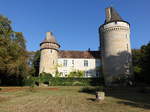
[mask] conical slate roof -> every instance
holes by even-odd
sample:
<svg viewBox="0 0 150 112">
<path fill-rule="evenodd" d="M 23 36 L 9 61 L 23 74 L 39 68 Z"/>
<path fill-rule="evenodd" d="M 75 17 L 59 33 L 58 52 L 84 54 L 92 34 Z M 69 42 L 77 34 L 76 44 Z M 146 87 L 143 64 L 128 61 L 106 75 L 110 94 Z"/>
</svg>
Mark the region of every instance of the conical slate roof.
<svg viewBox="0 0 150 112">
<path fill-rule="evenodd" d="M 46 35 L 46 37 L 44 41 L 42 42 L 46 42 L 57 43 L 56 39 L 55 38 L 52 33 L 53 32 L 47 32 Z"/>
<path fill-rule="evenodd" d="M 124 21 L 121 17 L 113 7 L 108 7 L 110 8 L 106 8 L 106 18 L 105 23 L 107 23 L 115 21 Z"/>
</svg>

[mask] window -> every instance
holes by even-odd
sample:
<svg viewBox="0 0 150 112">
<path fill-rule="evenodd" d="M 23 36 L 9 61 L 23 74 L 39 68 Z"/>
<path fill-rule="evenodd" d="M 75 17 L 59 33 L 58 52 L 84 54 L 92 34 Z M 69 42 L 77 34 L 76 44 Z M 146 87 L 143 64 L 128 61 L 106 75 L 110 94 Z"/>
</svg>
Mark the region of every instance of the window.
<svg viewBox="0 0 150 112">
<path fill-rule="evenodd" d="M 72 66 L 74 66 L 74 60 L 72 60 Z"/>
<path fill-rule="evenodd" d="M 128 35 L 126 33 L 126 38 L 128 38 Z"/>
<path fill-rule="evenodd" d="M 84 73 L 85 77 L 88 77 L 88 71 L 85 71 L 85 75 Z"/>
<path fill-rule="evenodd" d="M 129 50 L 128 45 L 127 43 L 127 52 Z"/>
<path fill-rule="evenodd" d="M 84 67 L 88 67 L 88 60 L 84 60 Z"/>
<path fill-rule="evenodd" d="M 100 60 L 97 60 L 96 58 L 96 67 L 99 67 L 100 65 Z"/>
<path fill-rule="evenodd" d="M 67 66 L 67 60 L 64 60 L 63 65 L 63 66 Z"/>
<path fill-rule="evenodd" d="M 100 75 L 100 71 L 97 70 L 96 73 L 96 77 L 99 77 Z"/>
<path fill-rule="evenodd" d="M 52 53 L 52 49 L 51 48 L 49 52 Z"/>
</svg>

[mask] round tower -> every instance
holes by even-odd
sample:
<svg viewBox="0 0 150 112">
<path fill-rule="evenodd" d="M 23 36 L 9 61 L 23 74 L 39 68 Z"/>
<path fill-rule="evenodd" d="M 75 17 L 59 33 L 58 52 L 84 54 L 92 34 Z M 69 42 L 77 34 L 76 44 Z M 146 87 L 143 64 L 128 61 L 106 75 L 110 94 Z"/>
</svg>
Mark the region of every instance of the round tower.
<svg viewBox="0 0 150 112">
<path fill-rule="evenodd" d="M 52 74 L 54 77 L 57 68 L 57 64 L 58 54 L 60 46 L 55 39 L 55 38 L 52 33 L 53 32 L 48 32 L 47 31 L 45 40 L 41 43 L 40 44 L 41 50 L 40 48 L 41 52 L 40 63 L 40 68 L 39 73 L 42 73 L 43 72 Z"/>
<path fill-rule="evenodd" d="M 110 85 L 121 78 L 125 78 L 129 77 L 131 73 L 132 59 L 131 53 L 130 38 L 130 24 L 122 19 L 119 15 L 115 10 L 114 8 L 110 7 L 111 8 L 106 8 L 106 19 L 104 24 L 100 26 L 99 30 L 100 36 L 100 46 L 102 62 L 102 71 L 104 76 L 105 82 L 106 85 Z"/>
</svg>

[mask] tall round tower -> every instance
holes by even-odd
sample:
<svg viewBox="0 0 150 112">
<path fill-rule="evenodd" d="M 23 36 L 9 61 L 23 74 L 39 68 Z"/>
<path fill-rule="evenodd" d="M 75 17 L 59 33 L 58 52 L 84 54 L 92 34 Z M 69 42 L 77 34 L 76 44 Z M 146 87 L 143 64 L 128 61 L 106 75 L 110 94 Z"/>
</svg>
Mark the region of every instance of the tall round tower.
<svg viewBox="0 0 150 112">
<path fill-rule="evenodd" d="M 105 83 L 106 85 L 110 85 L 118 79 L 123 77 L 127 77 L 130 76 L 131 72 L 132 60 L 131 54 L 130 39 L 130 24 L 122 19 L 117 12 L 116 12 L 114 8 L 110 7 L 111 8 L 106 8 L 106 19 L 104 24 L 100 26 L 99 30 L 100 36 L 100 46 L 102 62 L 102 70 L 104 75 Z"/>
<path fill-rule="evenodd" d="M 45 40 L 41 43 L 40 42 L 41 51 L 40 64 L 40 68 L 39 73 L 42 73 L 43 72 L 52 74 L 54 77 L 56 70 L 57 64 L 58 54 L 60 46 L 55 39 L 55 38 L 52 33 L 53 32 L 48 32 L 47 31 Z"/>
</svg>

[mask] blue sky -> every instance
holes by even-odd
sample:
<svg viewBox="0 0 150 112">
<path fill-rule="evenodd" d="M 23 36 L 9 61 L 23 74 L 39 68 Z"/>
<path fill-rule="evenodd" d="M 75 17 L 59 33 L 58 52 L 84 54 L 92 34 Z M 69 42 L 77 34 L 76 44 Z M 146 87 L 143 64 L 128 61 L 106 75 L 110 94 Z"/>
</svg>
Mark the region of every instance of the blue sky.
<svg viewBox="0 0 150 112">
<path fill-rule="evenodd" d="M 40 49 L 39 44 L 45 37 L 45 32 L 52 31 L 60 45 L 62 50 L 86 50 L 89 48 L 92 50 L 97 50 L 99 45 L 99 41 L 98 28 L 100 25 L 104 23 L 105 15 L 105 8 L 111 5 L 118 11 L 123 19 L 127 21 L 131 24 L 131 42 L 132 48 L 140 48 L 141 45 L 146 44 L 150 41 L 150 0 L 0 0 L 0 14 L 1 14 L 7 17 L 12 21 L 12 25 L 14 30 L 19 32 L 23 32 L 24 35 L 27 42 L 27 49 L 30 51 L 35 51 Z"/>
</svg>

